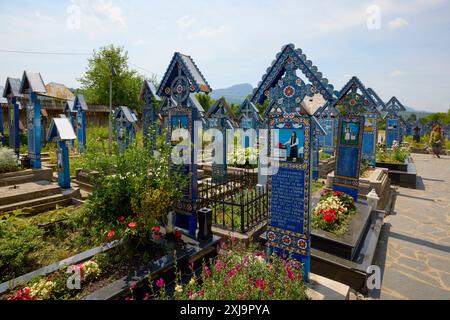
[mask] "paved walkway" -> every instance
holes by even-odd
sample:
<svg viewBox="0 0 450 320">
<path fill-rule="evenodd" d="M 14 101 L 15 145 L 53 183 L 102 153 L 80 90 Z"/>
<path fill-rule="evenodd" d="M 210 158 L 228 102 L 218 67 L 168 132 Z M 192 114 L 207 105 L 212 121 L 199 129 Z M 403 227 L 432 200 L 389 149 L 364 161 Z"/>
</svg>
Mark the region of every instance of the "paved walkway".
<svg viewBox="0 0 450 320">
<path fill-rule="evenodd" d="M 373 297 L 383 299 L 450 299 L 450 157 L 446 156 L 441 159 L 432 159 L 431 155 L 412 154 L 417 168 L 418 176 L 418 190 L 399 188 L 394 213 L 385 219 L 385 225 L 378 248 L 376 263 L 382 267 L 383 276 L 381 292 L 373 292 Z"/>
</svg>

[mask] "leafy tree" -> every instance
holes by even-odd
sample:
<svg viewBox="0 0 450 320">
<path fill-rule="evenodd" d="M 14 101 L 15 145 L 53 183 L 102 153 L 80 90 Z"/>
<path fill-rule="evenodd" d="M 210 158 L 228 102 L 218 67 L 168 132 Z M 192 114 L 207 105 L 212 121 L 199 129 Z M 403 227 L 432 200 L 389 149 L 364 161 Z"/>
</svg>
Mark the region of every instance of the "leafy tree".
<svg viewBox="0 0 450 320">
<path fill-rule="evenodd" d="M 417 115 L 413 113 L 413 114 L 410 115 L 407 119 L 408 122 L 413 122 L 417 121 Z"/>
<path fill-rule="evenodd" d="M 116 74 L 112 80 L 113 87 L 112 94 L 112 102 L 114 107 L 123 105 L 141 111 L 142 103 L 139 99 L 139 95 L 143 80 L 143 77 L 138 74 L 137 71 L 130 69 L 128 62 L 128 53 L 121 47 L 117 47 L 110 45 L 99 49 L 98 51 L 94 50 L 93 56 L 88 59 L 88 66 L 84 77 L 80 79 L 81 85 L 80 93 L 84 94 L 88 103 L 102 105 L 109 105 L 111 67 L 114 67 Z"/>
<path fill-rule="evenodd" d="M 208 95 L 201 93 L 200 93 L 195 96 L 205 111 L 206 112 L 213 106 L 216 101 L 213 99 Z"/>
</svg>

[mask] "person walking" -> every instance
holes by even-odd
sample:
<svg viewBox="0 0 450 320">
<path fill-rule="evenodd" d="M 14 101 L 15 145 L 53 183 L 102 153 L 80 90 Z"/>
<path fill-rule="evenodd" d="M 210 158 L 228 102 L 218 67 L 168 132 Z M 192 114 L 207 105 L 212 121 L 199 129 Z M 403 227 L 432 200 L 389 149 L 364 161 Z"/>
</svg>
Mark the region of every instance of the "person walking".
<svg viewBox="0 0 450 320">
<path fill-rule="evenodd" d="M 440 126 L 436 125 L 437 126 L 434 126 L 432 131 L 430 135 L 430 139 L 429 143 L 432 145 L 433 158 L 440 158 L 440 154 L 442 150 L 443 140 L 442 130 Z"/>
</svg>

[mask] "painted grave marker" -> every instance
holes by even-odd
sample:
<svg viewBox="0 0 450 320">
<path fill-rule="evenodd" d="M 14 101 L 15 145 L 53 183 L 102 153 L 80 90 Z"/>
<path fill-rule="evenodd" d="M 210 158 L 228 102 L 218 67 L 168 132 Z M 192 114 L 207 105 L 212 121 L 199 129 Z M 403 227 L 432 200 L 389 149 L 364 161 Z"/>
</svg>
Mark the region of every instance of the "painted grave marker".
<svg viewBox="0 0 450 320">
<path fill-rule="evenodd" d="M 119 106 L 114 112 L 114 128 L 116 132 L 116 136 L 118 144 L 119 152 L 122 155 L 130 145 L 135 142 L 136 138 L 136 128 L 137 118 L 134 112 L 130 108 L 123 106 Z"/>
<path fill-rule="evenodd" d="M 300 49 L 295 49 L 293 45 L 286 45 L 279 53 L 259 85 L 254 91 L 251 102 L 263 104 L 266 99 L 272 100 L 267 110 L 270 144 L 277 143 L 270 147 L 272 155 L 272 174 L 269 178 L 270 210 L 270 219 L 267 234 L 269 250 L 284 256 L 289 255 L 303 264 L 305 281 L 309 281 L 310 261 L 311 200 L 312 188 L 312 140 L 315 135 L 314 118 L 313 113 L 306 109 L 303 103 L 305 98 L 320 94 L 327 101 L 332 100 L 333 88 L 312 63 L 305 56 Z M 299 69 L 311 84 L 306 84 L 296 73 Z"/>
<path fill-rule="evenodd" d="M 174 169 L 181 166 L 182 174 L 190 177 L 188 185 L 183 192 L 184 196 L 183 200 L 178 203 L 176 210 L 177 214 L 175 224 L 179 227 L 189 230 L 190 235 L 195 237 L 197 229 L 197 198 L 198 194 L 197 177 L 197 165 L 196 152 L 191 146 L 195 144 L 197 140 L 197 132 L 194 125 L 197 120 L 201 119 L 201 115 L 203 110 L 193 94 L 198 93 L 202 93 L 209 94 L 212 90 L 200 71 L 191 57 L 180 53 L 176 52 L 173 57 L 158 89 L 157 95 L 163 98 L 163 110 L 167 115 L 165 126 L 169 128 L 169 133 L 168 142 L 174 146 L 174 152 L 181 163 L 174 163 Z M 185 139 L 182 136 L 189 133 L 190 137 Z"/>
<path fill-rule="evenodd" d="M 41 169 L 41 135 L 42 131 L 41 126 L 41 105 L 39 99 L 39 94 L 46 93 L 46 89 L 40 73 L 32 73 L 25 71 L 22 77 L 19 93 L 28 99 L 27 112 L 28 147 L 28 154 L 32 168 L 35 169 Z"/>
<path fill-rule="evenodd" d="M 76 131 L 78 143 L 78 152 L 81 154 L 85 152 L 87 143 L 86 126 L 85 114 L 88 109 L 88 107 L 85 101 L 84 96 L 78 94 L 75 99 L 73 108 L 76 113 L 76 129 L 74 128 Z"/>
<path fill-rule="evenodd" d="M 353 197 L 356 203 L 358 200 L 359 181 L 361 168 L 363 136 L 365 128 L 365 115 L 368 112 L 374 112 L 376 108 L 376 104 L 364 86 L 358 78 L 353 77 L 344 87 L 340 92 L 337 99 L 333 105 L 341 114 L 339 119 L 337 153 L 335 176 L 333 187 L 335 191 L 343 192 Z"/>
<path fill-rule="evenodd" d="M 69 150 L 67 144 L 68 141 L 73 141 L 76 137 L 72 124 L 68 118 L 53 118 L 47 138 L 47 141 L 57 143 L 57 160 L 58 178 L 58 182 L 59 186 L 63 189 L 70 189 L 70 179 Z"/>
</svg>

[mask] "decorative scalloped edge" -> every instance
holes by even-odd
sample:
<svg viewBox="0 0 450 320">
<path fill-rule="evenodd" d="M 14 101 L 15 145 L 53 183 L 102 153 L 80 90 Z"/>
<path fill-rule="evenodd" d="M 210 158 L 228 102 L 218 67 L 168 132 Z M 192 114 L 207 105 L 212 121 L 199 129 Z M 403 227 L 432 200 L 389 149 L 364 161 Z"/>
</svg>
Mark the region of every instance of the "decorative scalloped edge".
<svg viewBox="0 0 450 320">
<path fill-rule="evenodd" d="M 377 108 L 377 104 L 374 100 L 358 77 L 354 76 L 347 83 L 341 90 L 338 95 L 336 100 L 333 102 L 331 106 L 335 108 L 341 99 L 345 97 L 355 84 L 361 91 L 363 95 L 363 98 L 367 100 L 369 103 L 370 108 L 371 106 L 371 110 L 367 110 L 370 112 L 374 112 L 374 111 L 378 112 Z"/>
<path fill-rule="evenodd" d="M 189 82 L 195 86 L 197 93 L 202 91 L 199 85 L 196 81 L 189 69 L 186 65 L 181 57 L 182 54 L 176 51 L 165 73 L 162 81 L 157 91 L 158 96 L 168 95 L 163 91 L 167 86 L 167 82 L 175 67 L 177 62 L 179 62 L 182 68 L 184 73 L 188 76 Z M 191 57 L 192 56 L 184 55 L 191 60 L 193 64 L 208 87 L 209 91 L 212 92 L 212 90 L 209 84 L 199 69 L 197 65 Z"/>
<path fill-rule="evenodd" d="M 402 103 L 394 96 L 385 104 L 385 109 L 382 111 L 393 111 L 397 113 L 397 112 L 406 111 L 406 109 Z"/>
<path fill-rule="evenodd" d="M 259 102 L 264 92 L 270 89 L 266 83 L 270 78 L 274 78 L 279 75 L 281 69 L 284 64 L 280 65 L 281 58 L 290 50 L 294 54 L 293 59 L 296 63 L 297 69 L 299 69 L 308 80 L 326 100 L 333 100 L 334 88 L 329 82 L 328 79 L 324 78 L 322 73 L 318 71 L 318 69 L 306 56 L 301 49 L 295 49 L 294 44 L 289 44 L 282 47 L 281 51 L 276 54 L 276 58 L 272 62 L 270 67 L 266 71 L 258 85 L 253 91 L 251 101 L 254 103 Z"/>
</svg>

